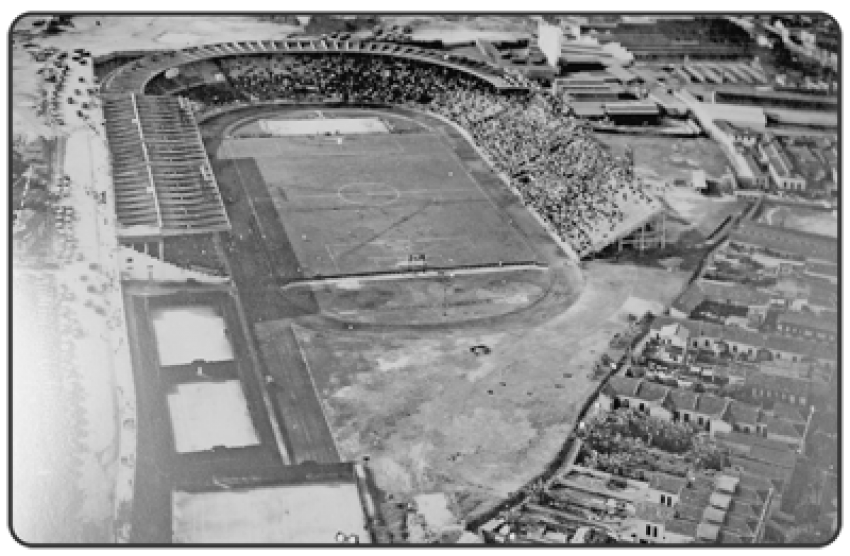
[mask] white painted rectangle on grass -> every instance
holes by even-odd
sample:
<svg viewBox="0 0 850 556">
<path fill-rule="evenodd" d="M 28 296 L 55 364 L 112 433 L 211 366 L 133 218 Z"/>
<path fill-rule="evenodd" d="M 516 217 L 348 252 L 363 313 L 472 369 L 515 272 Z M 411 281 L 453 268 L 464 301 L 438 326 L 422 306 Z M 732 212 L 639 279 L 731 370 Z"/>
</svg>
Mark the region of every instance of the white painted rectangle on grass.
<svg viewBox="0 0 850 556">
<path fill-rule="evenodd" d="M 233 350 L 226 333 L 225 321 L 211 306 L 197 306 L 172 307 L 152 310 L 151 314 L 156 340 L 159 358 L 161 366 L 185 365 L 197 360 L 210 362 L 231 361 L 234 357 Z"/>
<path fill-rule="evenodd" d="M 222 446 L 231 448 L 250 446 L 259 444 L 259 439 L 250 416 L 246 399 L 240 382 L 236 380 L 221 382 L 201 382 L 177 385 L 176 391 L 168 394 L 168 405 L 177 453 L 197 452 L 209 450 L 217 446 Z"/>
<path fill-rule="evenodd" d="M 259 124 L 263 131 L 278 136 L 318 135 L 331 134 L 362 134 L 389 133 L 389 129 L 380 118 L 323 118 L 321 119 L 289 120 L 260 120 Z"/>
<path fill-rule="evenodd" d="M 172 493 L 172 534 L 174 543 L 228 544 L 239 543 L 323 543 L 334 544 L 337 533 L 357 536 L 360 543 L 370 543 L 357 486 L 351 483 L 292 485 L 217 492 L 195 493 L 176 491 Z"/>
</svg>

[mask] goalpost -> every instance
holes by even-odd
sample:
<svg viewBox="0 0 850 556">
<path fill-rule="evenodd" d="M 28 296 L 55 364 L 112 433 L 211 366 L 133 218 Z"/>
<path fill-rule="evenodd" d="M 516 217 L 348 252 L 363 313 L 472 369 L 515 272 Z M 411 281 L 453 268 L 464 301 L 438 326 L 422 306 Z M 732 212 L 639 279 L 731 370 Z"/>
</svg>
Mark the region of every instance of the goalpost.
<svg viewBox="0 0 850 556">
<path fill-rule="evenodd" d="M 418 270 L 424 272 L 426 268 L 426 254 L 410 254 L 407 261 L 408 267 L 411 272 L 414 272 Z"/>
</svg>

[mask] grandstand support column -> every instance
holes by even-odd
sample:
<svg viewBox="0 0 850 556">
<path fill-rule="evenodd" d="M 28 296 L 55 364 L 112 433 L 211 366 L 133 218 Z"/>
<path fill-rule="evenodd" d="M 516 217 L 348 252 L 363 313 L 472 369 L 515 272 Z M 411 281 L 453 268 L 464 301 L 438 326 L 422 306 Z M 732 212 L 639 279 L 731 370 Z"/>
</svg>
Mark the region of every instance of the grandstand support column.
<svg viewBox="0 0 850 556">
<path fill-rule="evenodd" d="M 622 252 L 623 248 L 623 241 L 622 237 L 618 239 L 618 252 Z"/>
<path fill-rule="evenodd" d="M 164 255 L 164 239 L 160 239 L 159 242 L 158 249 L 159 259 L 164 261 L 165 260 Z"/>
<path fill-rule="evenodd" d="M 666 247 L 666 213 L 662 211 L 661 216 L 661 247 L 662 249 Z"/>
</svg>

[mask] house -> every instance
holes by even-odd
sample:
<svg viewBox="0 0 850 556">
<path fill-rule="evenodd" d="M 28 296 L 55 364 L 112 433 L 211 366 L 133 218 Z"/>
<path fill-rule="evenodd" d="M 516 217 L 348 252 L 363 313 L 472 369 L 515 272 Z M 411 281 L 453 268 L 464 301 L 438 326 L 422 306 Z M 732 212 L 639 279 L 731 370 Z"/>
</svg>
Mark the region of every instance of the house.
<svg viewBox="0 0 850 556">
<path fill-rule="evenodd" d="M 732 466 L 729 470 L 724 470 L 724 474 L 732 471 L 739 476 L 742 482 L 749 490 L 741 500 L 760 509 L 766 498 L 765 493 L 771 486 L 780 490 L 790 481 L 796 467 L 800 449 L 791 444 L 755 435 L 734 433 L 730 435 L 717 435 L 718 442 L 730 450 L 729 460 Z"/>
<path fill-rule="evenodd" d="M 664 539 L 666 543 L 675 544 L 683 544 L 692 543 L 696 540 L 699 523 L 696 521 L 675 518 L 668 521 L 665 525 L 665 534 Z"/>
<path fill-rule="evenodd" d="M 732 430 L 732 425 L 723 419 L 731 402 L 730 398 L 723 398 L 708 394 L 701 394 L 698 398 L 695 410 L 696 420 L 697 424 L 705 427 L 705 429 L 713 434 L 718 431 L 727 432 Z"/>
<path fill-rule="evenodd" d="M 782 144 L 774 137 L 769 137 L 771 138 L 759 144 L 759 148 L 762 155 L 767 161 L 769 172 L 774 183 L 777 188 L 783 190 L 804 192 L 807 188 L 807 180 L 799 171 L 793 160 L 791 160 Z"/>
<path fill-rule="evenodd" d="M 779 441 L 785 443 L 796 450 L 802 448 L 806 427 L 805 423 L 794 423 L 779 417 L 767 417 L 765 420 L 765 430 L 766 438 Z"/>
<path fill-rule="evenodd" d="M 790 449 L 786 443 L 778 440 L 770 439 L 757 434 L 748 434 L 740 432 L 718 432 L 715 436 L 715 441 L 738 455 L 749 455 L 754 447 L 761 447 L 769 450 L 778 451 L 789 451 Z"/>
<path fill-rule="evenodd" d="M 653 543 L 664 542 L 665 524 L 674 517 L 675 513 L 673 508 L 663 504 L 646 501 L 639 501 L 634 504 L 635 508 L 635 512 L 634 516 L 630 521 L 636 531 L 638 540 L 644 543 Z"/>
<path fill-rule="evenodd" d="M 749 434 L 762 434 L 764 427 L 762 416 L 761 408 L 758 406 L 746 404 L 736 401 L 732 401 L 729 406 L 729 409 L 724 418 L 733 431 Z"/>
<path fill-rule="evenodd" d="M 778 316 L 776 329 L 781 335 L 805 338 L 817 342 L 836 343 L 838 334 L 838 324 L 836 319 L 807 312 L 790 311 Z"/>
<path fill-rule="evenodd" d="M 674 507 L 678 504 L 681 492 L 688 484 L 688 480 L 684 478 L 664 473 L 653 473 L 650 479 L 648 494 L 648 500 L 670 507 Z"/>
<path fill-rule="evenodd" d="M 749 373 L 746 379 L 745 387 L 754 399 L 774 402 L 778 400 L 803 407 L 810 406 L 811 386 L 811 381 L 756 371 Z"/>
<path fill-rule="evenodd" d="M 678 388 L 672 388 L 665 403 L 667 408 L 671 413 L 674 421 L 681 421 L 685 423 L 692 423 L 696 424 L 696 413 L 698 394 L 689 390 L 682 390 Z"/>
<path fill-rule="evenodd" d="M 683 348 L 687 347 L 688 339 L 690 335 L 689 328 L 679 321 L 659 316 L 653 322 L 650 328 L 649 335 L 652 338 L 657 339 L 660 343 Z"/>
<path fill-rule="evenodd" d="M 782 465 L 775 465 L 774 463 L 762 461 L 743 456 L 732 454 L 729 458 L 731 466 L 734 470 L 739 470 L 768 480 L 772 486 L 776 491 L 781 492 L 788 483 L 793 473 L 793 467 L 789 468 Z"/>
<path fill-rule="evenodd" d="M 760 139 L 761 135 L 749 128 L 737 126 L 725 120 L 714 120 L 714 124 L 735 144 L 740 144 L 746 147 L 754 147 Z"/>
<path fill-rule="evenodd" d="M 637 394 L 642 382 L 641 380 L 631 378 L 623 376 L 615 375 L 610 378 L 600 391 L 599 400 L 600 406 L 607 411 L 615 410 L 621 407 L 629 408 L 632 407 L 639 408 L 641 402 L 638 397 Z"/>
<path fill-rule="evenodd" d="M 803 424 L 807 423 L 809 415 L 808 407 L 806 408 L 779 401 L 781 402 L 775 402 L 771 411 L 774 416 L 796 424 Z"/>
<path fill-rule="evenodd" d="M 712 351 L 719 356 L 753 362 L 776 360 L 788 360 L 794 362 L 815 359 L 821 364 L 834 367 L 837 360 L 836 346 L 809 341 L 803 338 L 791 337 L 756 332 L 736 327 L 726 326 L 704 321 L 663 316 L 656 318 L 652 328 L 659 331 L 661 326 L 675 322 L 684 325 L 689 331 L 690 348 Z"/>
<path fill-rule="evenodd" d="M 671 388 L 649 381 L 642 381 L 634 398 L 635 407 L 641 411 L 645 411 L 651 416 L 668 420 L 672 420 L 672 415 L 665 405 L 665 402 L 671 390 Z"/>
<path fill-rule="evenodd" d="M 756 155 L 755 149 L 742 146 L 737 146 L 734 153 L 733 161 L 736 172 L 739 187 L 752 190 L 768 190 L 770 182 L 770 175 L 769 170 L 763 166 L 760 160 Z"/>
</svg>

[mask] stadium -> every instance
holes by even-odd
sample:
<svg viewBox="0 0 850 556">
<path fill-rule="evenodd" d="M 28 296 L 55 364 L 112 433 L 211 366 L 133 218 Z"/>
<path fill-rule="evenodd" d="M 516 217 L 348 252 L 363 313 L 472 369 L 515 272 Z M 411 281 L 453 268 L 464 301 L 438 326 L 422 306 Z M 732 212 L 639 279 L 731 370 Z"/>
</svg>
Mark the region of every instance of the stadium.
<svg viewBox="0 0 850 556">
<path fill-rule="evenodd" d="M 373 415 L 346 415 L 326 393 L 340 386 L 328 336 L 455 334 L 461 329 L 485 343 L 489 333 L 533 327 L 565 312 L 583 293 L 579 261 L 619 241 L 644 246 L 659 239 L 659 203 L 595 142 L 586 123 L 565 114 L 557 100 L 521 77 L 485 63 L 392 43 L 301 38 L 296 40 L 238 42 L 132 56 L 95 60 L 110 152 L 120 244 L 144 256 L 214 277 L 230 277 L 230 282 L 131 283 L 124 289 L 139 410 L 139 447 L 131 542 L 386 542 L 392 539 L 381 504 L 394 487 L 386 467 L 366 465 L 370 456 L 345 439 L 358 424 L 380 431 Z M 320 511 L 327 504 L 341 508 L 335 522 Z M 242 514 L 259 505 L 265 509 L 248 524 Z M 538 457 L 552 457 L 557 450 L 546 444 Z M 514 489 L 503 484 L 490 490 L 501 496 Z M 566 424 L 551 427 L 563 440 Z M 460 442 L 446 429 L 447 445 Z M 473 344 L 473 358 L 488 352 Z M 515 477 L 518 486 L 536 470 Z"/>
</svg>

